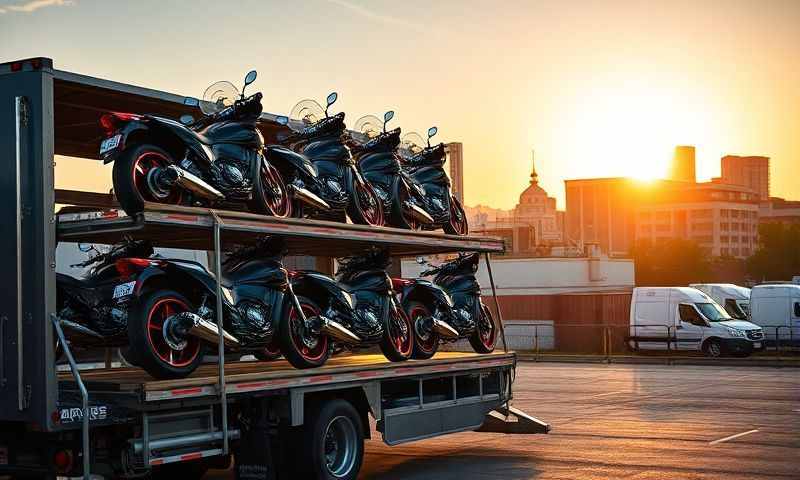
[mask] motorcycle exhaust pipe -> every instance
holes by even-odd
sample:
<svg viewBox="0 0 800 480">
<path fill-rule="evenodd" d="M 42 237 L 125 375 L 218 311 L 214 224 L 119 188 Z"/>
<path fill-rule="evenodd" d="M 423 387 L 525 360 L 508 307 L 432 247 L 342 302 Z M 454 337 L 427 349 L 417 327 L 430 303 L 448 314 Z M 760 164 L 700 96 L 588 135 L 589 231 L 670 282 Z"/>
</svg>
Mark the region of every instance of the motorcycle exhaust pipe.
<svg viewBox="0 0 800 480">
<path fill-rule="evenodd" d="M 442 337 L 449 338 L 457 338 L 461 335 L 455 329 L 445 322 L 437 319 L 433 319 L 433 329 L 436 333 Z"/>
<path fill-rule="evenodd" d="M 410 212 L 413 218 L 418 221 L 425 223 L 430 224 L 435 222 L 434 218 L 430 216 L 427 212 L 415 204 L 410 202 L 406 202 L 406 207 Z"/>
<path fill-rule="evenodd" d="M 320 197 L 307 189 L 290 183 L 289 187 L 294 196 L 298 198 L 301 201 L 308 204 L 317 209 L 322 210 L 330 210 L 330 205 Z"/>
<path fill-rule="evenodd" d="M 341 342 L 349 344 L 353 344 L 360 343 L 361 341 L 360 337 L 338 322 L 319 316 L 322 322 L 320 330 L 321 333 Z"/>
<path fill-rule="evenodd" d="M 225 200 L 225 195 L 199 177 L 176 165 L 173 164 L 166 167 L 165 172 L 168 176 L 169 181 L 204 198 L 215 200 Z"/>
<path fill-rule="evenodd" d="M 193 336 L 202 340 L 213 344 L 217 344 L 219 340 L 219 331 L 216 324 L 200 317 L 193 313 L 185 312 L 184 315 L 188 313 L 191 317 L 193 324 L 188 331 L 188 335 Z M 239 347 L 240 343 L 236 338 L 223 329 L 223 343 L 226 348 L 234 348 Z"/>
</svg>

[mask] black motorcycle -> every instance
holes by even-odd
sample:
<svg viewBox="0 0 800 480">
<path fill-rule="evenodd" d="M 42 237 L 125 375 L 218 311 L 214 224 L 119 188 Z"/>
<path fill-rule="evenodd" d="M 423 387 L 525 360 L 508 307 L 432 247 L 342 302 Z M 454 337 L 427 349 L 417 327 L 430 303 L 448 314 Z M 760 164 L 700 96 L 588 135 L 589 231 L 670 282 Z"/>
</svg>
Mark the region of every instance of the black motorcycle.
<svg viewBox="0 0 800 480">
<path fill-rule="evenodd" d="M 355 127 L 357 134 L 352 135 L 351 150 L 364 176 L 373 187 L 381 201 L 387 224 L 401 228 L 418 228 L 423 224 L 432 224 L 436 221 L 419 205 L 426 205 L 425 190 L 411 178 L 403 168 L 397 149 L 400 144 L 400 127 L 387 132 L 386 125 L 394 116 L 394 111 L 387 111 L 382 122 L 375 116 L 365 116 L 357 121 Z"/>
<path fill-rule="evenodd" d="M 373 249 L 362 255 L 340 259 L 336 281 L 318 272 L 292 272 L 290 276 L 292 286 L 303 308 L 301 313 L 294 311 L 285 317 L 280 332 L 281 350 L 292 365 L 298 368 L 318 367 L 329 357 L 334 347 L 351 350 L 379 345 L 382 352 L 391 361 L 404 361 L 411 357 L 414 347 L 414 338 L 411 322 L 397 301 L 391 280 L 385 270 L 391 262 L 386 251 Z"/>
<path fill-rule="evenodd" d="M 432 358 L 441 342 L 455 341 L 462 338 L 468 338 L 473 349 L 479 353 L 491 353 L 494 349 L 497 333 L 497 326 L 489 309 L 481 300 L 480 287 L 475 277 L 480 257 L 478 253 L 461 254 L 455 259 L 434 267 L 420 258 L 419 262 L 431 267 L 420 274 L 424 277 L 434 276 L 433 282 L 422 279 L 393 279 L 394 288 L 401 293 L 401 301 L 404 309 L 414 326 L 415 340 L 413 357 L 420 359 Z"/>
<path fill-rule="evenodd" d="M 290 113 L 291 121 L 286 117 L 279 117 L 277 122 L 285 126 L 284 130 L 277 133 L 277 140 L 281 145 L 271 145 L 266 148 L 267 155 L 286 181 L 293 200 L 293 216 L 298 218 L 309 217 L 329 219 L 344 222 L 347 215 L 354 223 L 379 226 L 384 224 L 382 205 L 371 185 L 363 176 L 343 139 L 345 113 L 330 116 L 327 111 L 339 96 L 334 92 L 327 97 L 327 105 L 324 110 L 315 100 L 305 100 L 298 103 Z"/>
<path fill-rule="evenodd" d="M 147 255 L 148 250 L 131 246 L 115 247 L 110 254 L 99 255 L 92 260 L 101 265 L 97 272 L 115 269 L 101 293 L 113 291 L 107 306 L 97 310 L 105 314 L 87 318 L 73 307 L 74 292 L 66 305 L 71 311 L 61 309 L 60 316 L 81 326 L 95 338 L 110 337 L 119 345 L 129 345 L 129 360 L 144 369 L 154 377 L 160 379 L 185 377 L 197 368 L 207 347 L 218 344 L 216 277 L 198 262 Z M 260 240 L 253 246 L 243 246 L 230 253 L 223 263 L 222 293 L 223 325 L 223 340 L 226 351 L 253 355 L 262 360 L 276 359 L 281 353 L 274 336 L 281 316 L 287 312 L 287 304 L 294 300 L 285 270 L 280 262 L 286 247 L 282 239 L 269 237 Z M 92 295 L 97 288 L 88 283 L 79 295 Z"/>
<path fill-rule="evenodd" d="M 143 211 L 145 202 L 191 205 L 246 205 L 249 210 L 278 217 L 288 217 L 291 213 L 291 203 L 282 177 L 263 155 L 264 140 L 255 125 L 262 111 L 261 92 L 247 97 L 228 82 L 217 82 L 207 89 L 202 102 L 188 97 L 184 103 L 194 106 L 199 105 L 205 116 L 196 121 L 186 114 L 180 122 L 156 116 L 114 112 L 102 115 L 100 123 L 106 135 L 100 146 L 100 157 L 107 163 L 114 162 L 113 173 L 114 192 L 122 208 L 130 215 Z M 256 79 L 256 71 L 250 71 L 245 78 L 245 88 Z"/>
<path fill-rule="evenodd" d="M 456 235 L 467 235 L 469 231 L 466 215 L 462 205 L 452 193 L 450 180 L 444 168 L 446 157 L 445 145 L 441 143 L 435 146 L 430 146 L 430 140 L 438 131 L 437 127 L 431 127 L 428 131 L 427 146 L 423 146 L 421 138 L 418 134 L 412 133 L 405 136 L 399 151 L 403 159 L 402 165 L 416 184 L 420 185 L 424 191 L 425 205 L 420 205 L 433 219 L 434 223 L 410 224 L 404 228 L 421 228 L 427 230 L 442 228 L 446 233 Z M 409 217 L 397 217 L 401 220 Z"/>
</svg>

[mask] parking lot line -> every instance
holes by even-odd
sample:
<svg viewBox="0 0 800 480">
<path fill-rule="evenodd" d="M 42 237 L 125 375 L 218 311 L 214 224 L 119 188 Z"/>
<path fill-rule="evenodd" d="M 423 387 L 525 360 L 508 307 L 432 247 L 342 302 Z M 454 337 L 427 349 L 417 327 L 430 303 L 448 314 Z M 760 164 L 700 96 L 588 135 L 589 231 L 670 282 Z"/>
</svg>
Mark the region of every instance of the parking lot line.
<svg viewBox="0 0 800 480">
<path fill-rule="evenodd" d="M 751 430 L 740 433 L 726 437 L 716 440 L 709 442 L 709 445 L 714 445 L 732 440 L 743 436 L 758 432 L 758 429 Z"/>
<path fill-rule="evenodd" d="M 589 396 L 589 397 L 586 398 L 594 398 L 612 395 L 619 394 L 632 393 L 628 391 L 615 391 L 613 392 L 608 392 Z"/>
</svg>

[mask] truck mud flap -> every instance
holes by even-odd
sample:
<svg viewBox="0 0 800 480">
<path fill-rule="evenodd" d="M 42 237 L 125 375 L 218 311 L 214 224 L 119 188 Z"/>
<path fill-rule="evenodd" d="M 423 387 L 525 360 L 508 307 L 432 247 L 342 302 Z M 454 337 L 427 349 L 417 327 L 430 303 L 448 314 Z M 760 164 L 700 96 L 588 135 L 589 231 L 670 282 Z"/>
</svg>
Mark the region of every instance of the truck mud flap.
<svg viewBox="0 0 800 480">
<path fill-rule="evenodd" d="M 537 419 L 514 407 L 502 407 L 492 411 L 487 415 L 483 424 L 477 431 L 481 432 L 514 434 L 548 434 L 552 426 L 538 419 Z"/>
</svg>

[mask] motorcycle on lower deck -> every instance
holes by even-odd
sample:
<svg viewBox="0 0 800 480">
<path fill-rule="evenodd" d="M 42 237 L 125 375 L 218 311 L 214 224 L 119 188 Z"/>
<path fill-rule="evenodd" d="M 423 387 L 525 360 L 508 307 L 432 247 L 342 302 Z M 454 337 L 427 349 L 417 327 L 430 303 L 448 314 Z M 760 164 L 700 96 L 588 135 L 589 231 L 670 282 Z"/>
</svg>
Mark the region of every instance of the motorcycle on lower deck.
<svg viewBox="0 0 800 480">
<path fill-rule="evenodd" d="M 444 168 L 446 157 L 445 145 L 441 143 L 435 146 L 430 146 L 430 140 L 438 131 L 437 127 L 431 127 L 428 131 L 427 146 L 424 146 L 421 137 L 415 133 L 409 133 L 403 139 L 399 152 L 403 158 L 402 166 L 412 180 L 421 187 L 424 192 L 425 205 L 419 205 L 434 219 L 433 223 L 428 223 L 401 225 L 405 228 L 421 228 L 425 230 L 443 229 L 445 233 L 456 235 L 468 235 L 469 229 L 466 214 L 461 203 L 452 193 L 450 180 Z M 407 217 L 399 217 L 400 221 Z"/>
<path fill-rule="evenodd" d="M 182 116 L 180 122 L 158 116 L 113 112 L 102 115 L 100 122 L 106 137 L 101 143 L 100 156 L 104 163 L 114 162 L 113 171 L 114 192 L 122 208 L 130 215 L 142 212 L 145 202 L 185 205 L 245 205 L 248 210 L 279 217 L 288 217 L 291 212 L 291 204 L 282 177 L 263 155 L 264 139 L 255 125 L 262 111 L 261 92 L 247 97 L 228 82 L 218 82 L 207 88 L 203 102 L 187 97 L 185 105 L 200 107 L 205 116 L 194 122 L 190 115 Z M 250 71 L 245 79 L 244 88 L 256 80 L 256 71 Z"/>
<path fill-rule="evenodd" d="M 383 225 L 384 221 L 381 203 L 372 187 L 362 174 L 343 140 L 345 130 L 344 113 L 329 116 L 328 110 L 339 96 L 334 92 L 327 97 L 327 105 L 324 110 L 315 100 L 303 100 L 294 107 L 289 117 L 279 117 L 278 123 L 285 125 L 276 137 L 279 144 L 266 147 L 267 155 L 285 179 L 292 196 L 293 216 L 298 218 L 307 217 L 320 218 L 343 222 L 349 217 L 354 223 L 378 226 Z"/>
<path fill-rule="evenodd" d="M 241 247 L 230 253 L 223 263 L 222 298 L 217 302 L 216 277 L 198 262 L 147 255 L 145 251 L 131 247 L 115 247 L 110 254 L 95 257 L 103 272 L 115 268 L 116 275 L 99 288 L 88 284 L 82 293 L 113 291 L 113 299 L 103 306 L 109 313 L 99 318 L 88 318 L 73 307 L 73 294 L 60 310 L 60 316 L 82 327 L 83 333 L 100 338 L 112 338 L 121 345 L 129 345 L 128 360 L 159 379 L 186 377 L 200 365 L 205 350 L 218 344 L 219 336 L 216 320 L 217 305 L 223 306 L 223 341 L 225 351 L 253 355 L 265 361 L 276 358 L 282 354 L 275 340 L 275 332 L 288 303 L 293 301 L 286 271 L 280 261 L 286 246 L 279 237 L 258 240 L 255 246 Z"/>
<path fill-rule="evenodd" d="M 448 262 L 434 266 L 419 258 L 419 262 L 430 267 L 420 275 L 424 277 L 433 276 L 433 282 L 423 279 L 392 279 L 395 291 L 400 292 L 403 308 L 414 326 L 415 340 L 413 358 L 422 359 L 430 358 L 437 352 L 440 342 L 451 342 L 464 338 L 468 339 L 473 349 L 479 353 L 490 353 L 494 350 L 497 333 L 497 326 L 490 310 L 481 300 L 480 287 L 475 276 L 480 258 L 479 253 L 463 254 Z"/>
<path fill-rule="evenodd" d="M 414 336 L 411 323 L 396 298 L 391 281 L 385 270 L 390 263 L 388 252 L 372 248 L 362 255 L 340 259 L 336 280 L 317 272 L 300 271 L 290 273 L 291 286 L 302 306 L 302 311 L 293 310 L 285 317 L 280 331 L 281 349 L 286 359 L 297 368 L 307 368 L 319 366 L 326 361 L 335 348 L 353 350 L 379 345 L 382 352 L 392 362 L 404 361 L 411 357 L 414 347 Z"/>
<path fill-rule="evenodd" d="M 364 176 L 373 187 L 382 204 L 387 224 L 401 228 L 417 228 L 424 224 L 432 225 L 436 222 L 424 209 L 426 202 L 424 189 L 409 176 L 402 167 L 401 160 L 396 150 L 400 144 L 400 127 L 387 132 L 386 125 L 394 116 L 394 111 L 389 111 L 384 114 L 383 122 L 371 115 L 363 117 L 356 122 L 355 128 L 358 133 L 351 136 L 350 146 L 354 156 Z"/>
</svg>

